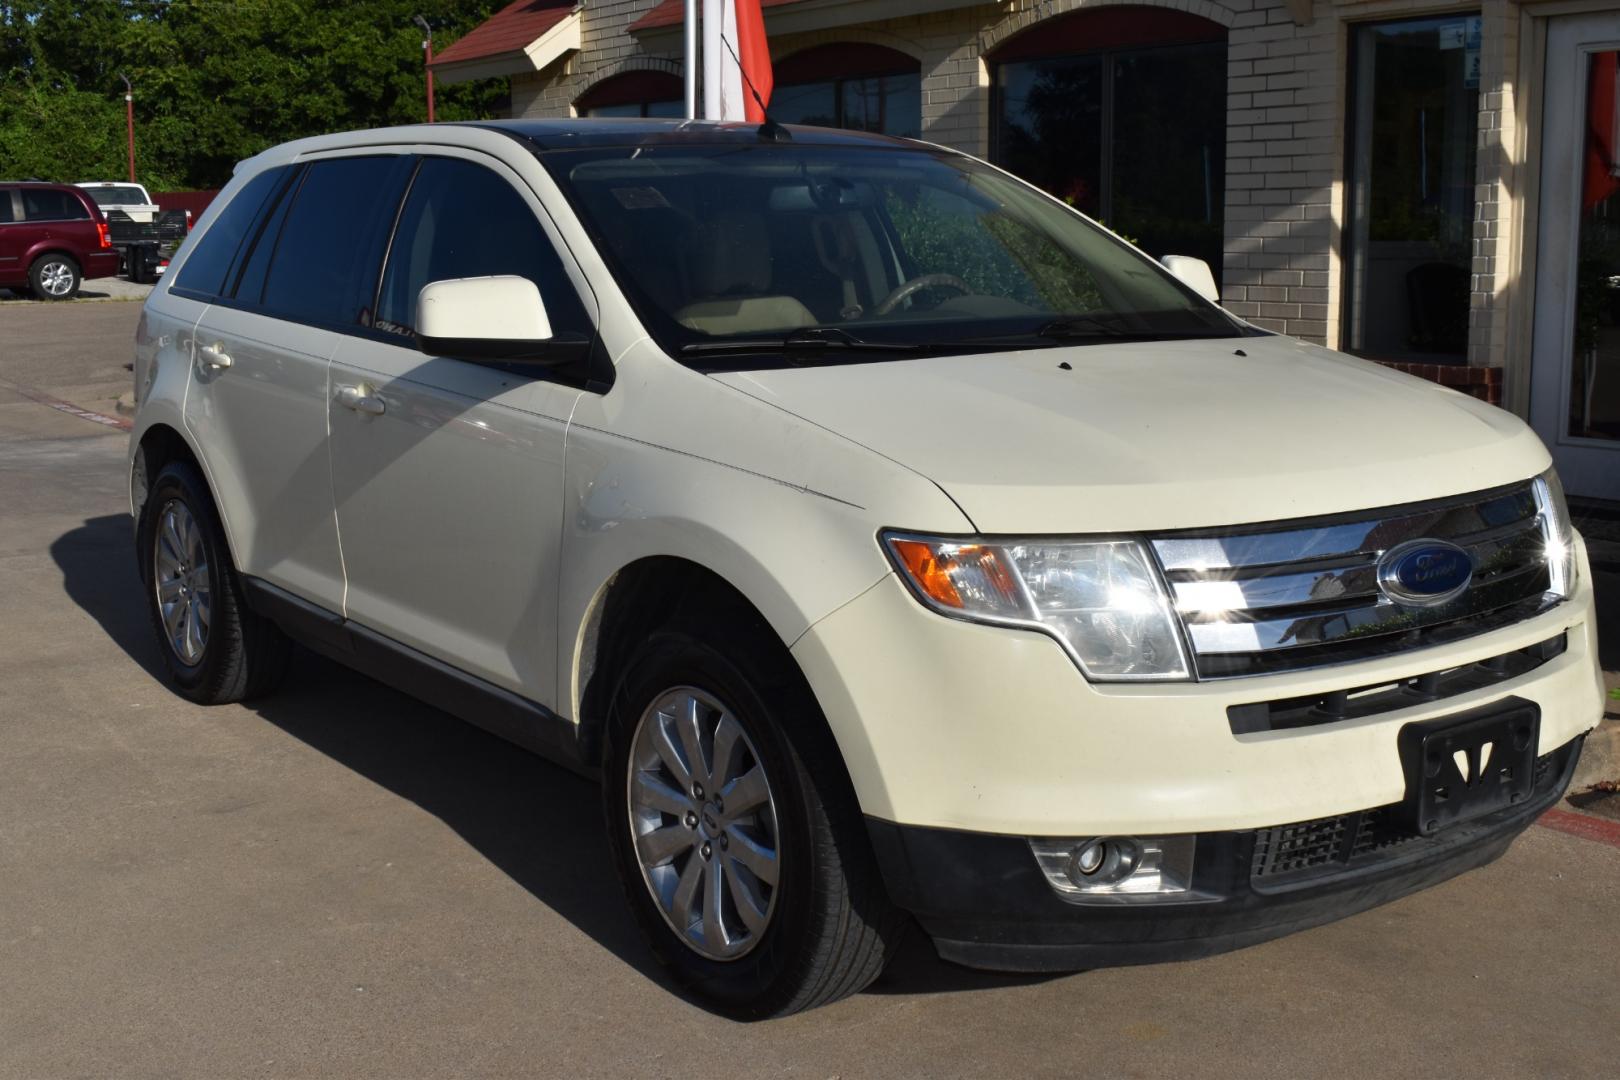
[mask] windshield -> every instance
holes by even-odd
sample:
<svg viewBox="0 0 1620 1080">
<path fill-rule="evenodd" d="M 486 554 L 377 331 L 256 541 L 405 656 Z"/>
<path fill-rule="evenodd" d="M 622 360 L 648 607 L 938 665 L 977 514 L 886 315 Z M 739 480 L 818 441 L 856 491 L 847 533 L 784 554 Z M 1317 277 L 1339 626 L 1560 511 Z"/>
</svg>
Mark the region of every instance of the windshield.
<svg viewBox="0 0 1620 1080">
<path fill-rule="evenodd" d="M 544 153 L 541 159 L 567 194 L 650 333 L 671 353 L 700 366 L 744 363 L 750 355 L 817 352 L 823 360 L 888 359 L 900 352 L 943 352 L 1105 341 L 1237 336 L 1243 328 L 1116 237 L 1004 173 L 944 151 L 761 143 L 757 145 L 663 145 Z"/>
<path fill-rule="evenodd" d="M 109 186 L 86 187 L 85 189 L 100 207 L 111 207 L 131 205 L 148 205 L 147 195 L 141 188 L 134 186 Z"/>
</svg>

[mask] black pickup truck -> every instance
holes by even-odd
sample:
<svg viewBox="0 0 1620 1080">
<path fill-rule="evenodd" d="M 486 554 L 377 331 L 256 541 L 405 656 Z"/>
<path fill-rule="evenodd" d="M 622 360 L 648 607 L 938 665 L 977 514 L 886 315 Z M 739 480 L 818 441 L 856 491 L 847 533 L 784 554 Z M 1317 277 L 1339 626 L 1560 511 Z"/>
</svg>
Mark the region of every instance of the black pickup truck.
<svg viewBox="0 0 1620 1080">
<path fill-rule="evenodd" d="M 137 221 L 121 210 L 109 207 L 105 211 L 111 244 L 122 252 L 127 274 L 132 282 L 147 283 L 155 281 L 160 267 L 164 266 L 186 235 L 189 227 L 187 213 L 182 210 L 162 212 L 150 221 Z"/>
</svg>

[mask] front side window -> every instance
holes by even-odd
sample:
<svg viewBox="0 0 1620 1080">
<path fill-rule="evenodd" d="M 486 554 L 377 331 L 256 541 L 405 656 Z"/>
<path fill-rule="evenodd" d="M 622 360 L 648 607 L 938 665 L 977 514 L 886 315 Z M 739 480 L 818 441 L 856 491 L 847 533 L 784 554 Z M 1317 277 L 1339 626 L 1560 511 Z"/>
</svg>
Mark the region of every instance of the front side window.
<svg viewBox="0 0 1620 1080">
<path fill-rule="evenodd" d="M 90 213 L 79 199 L 68 193 L 60 190 L 25 187 L 21 189 L 24 209 L 24 221 L 60 221 L 89 219 Z"/>
<path fill-rule="evenodd" d="M 414 329 L 417 299 L 423 287 L 435 281 L 497 275 L 519 275 L 536 283 L 555 333 L 590 333 L 590 321 L 556 252 L 529 205 L 506 180 L 482 165 L 460 159 L 431 157 L 423 160 L 403 206 L 381 282 L 375 324 L 376 328 L 406 336 Z"/>
<path fill-rule="evenodd" d="M 1466 362 L 1480 75 L 1481 17 L 1465 15 L 1356 26 L 1351 51 L 1352 102 L 1349 218 L 1347 226 L 1345 341 L 1350 352 L 1380 359 Z"/>
<path fill-rule="evenodd" d="M 1233 336 L 1239 326 L 1116 238 L 1009 176 L 946 152 L 779 144 L 651 146 L 545 153 L 541 159 L 571 199 L 650 332 L 674 355 L 714 356 L 776 337 L 819 335 L 828 357 L 853 358 L 863 345 L 899 351 L 961 351 L 1105 340 Z"/>
</svg>

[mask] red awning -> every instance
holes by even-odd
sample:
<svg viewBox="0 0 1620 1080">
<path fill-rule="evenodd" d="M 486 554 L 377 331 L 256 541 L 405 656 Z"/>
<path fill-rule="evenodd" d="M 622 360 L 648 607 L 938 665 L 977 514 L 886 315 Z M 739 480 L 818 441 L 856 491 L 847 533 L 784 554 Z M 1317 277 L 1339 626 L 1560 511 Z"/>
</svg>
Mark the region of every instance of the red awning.
<svg viewBox="0 0 1620 1080">
<path fill-rule="evenodd" d="M 490 58 L 524 51 L 547 31 L 571 14 L 576 6 L 574 0 L 515 0 L 434 57 L 434 67 Z"/>
</svg>

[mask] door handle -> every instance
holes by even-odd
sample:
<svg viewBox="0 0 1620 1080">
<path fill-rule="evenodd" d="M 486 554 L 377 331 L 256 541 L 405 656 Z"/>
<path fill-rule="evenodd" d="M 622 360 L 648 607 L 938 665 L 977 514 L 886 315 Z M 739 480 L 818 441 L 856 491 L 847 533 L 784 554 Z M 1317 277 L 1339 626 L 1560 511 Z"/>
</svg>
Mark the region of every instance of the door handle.
<svg viewBox="0 0 1620 1080">
<path fill-rule="evenodd" d="M 336 397 L 338 404 L 352 410 L 370 415 L 382 415 L 386 408 L 384 400 L 375 394 L 373 388 L 366 384 L 359 385 L 339 385 Z"/>
<path fill-rule="evenodd" d="M 224 351 L 224 344 L 220 341 L 213 344 L 200 346 L 198 350 L 206 365 L 218 369 L 223 369 L 231 367 L 233 363 L 232 357 Z"/>
</svg>

